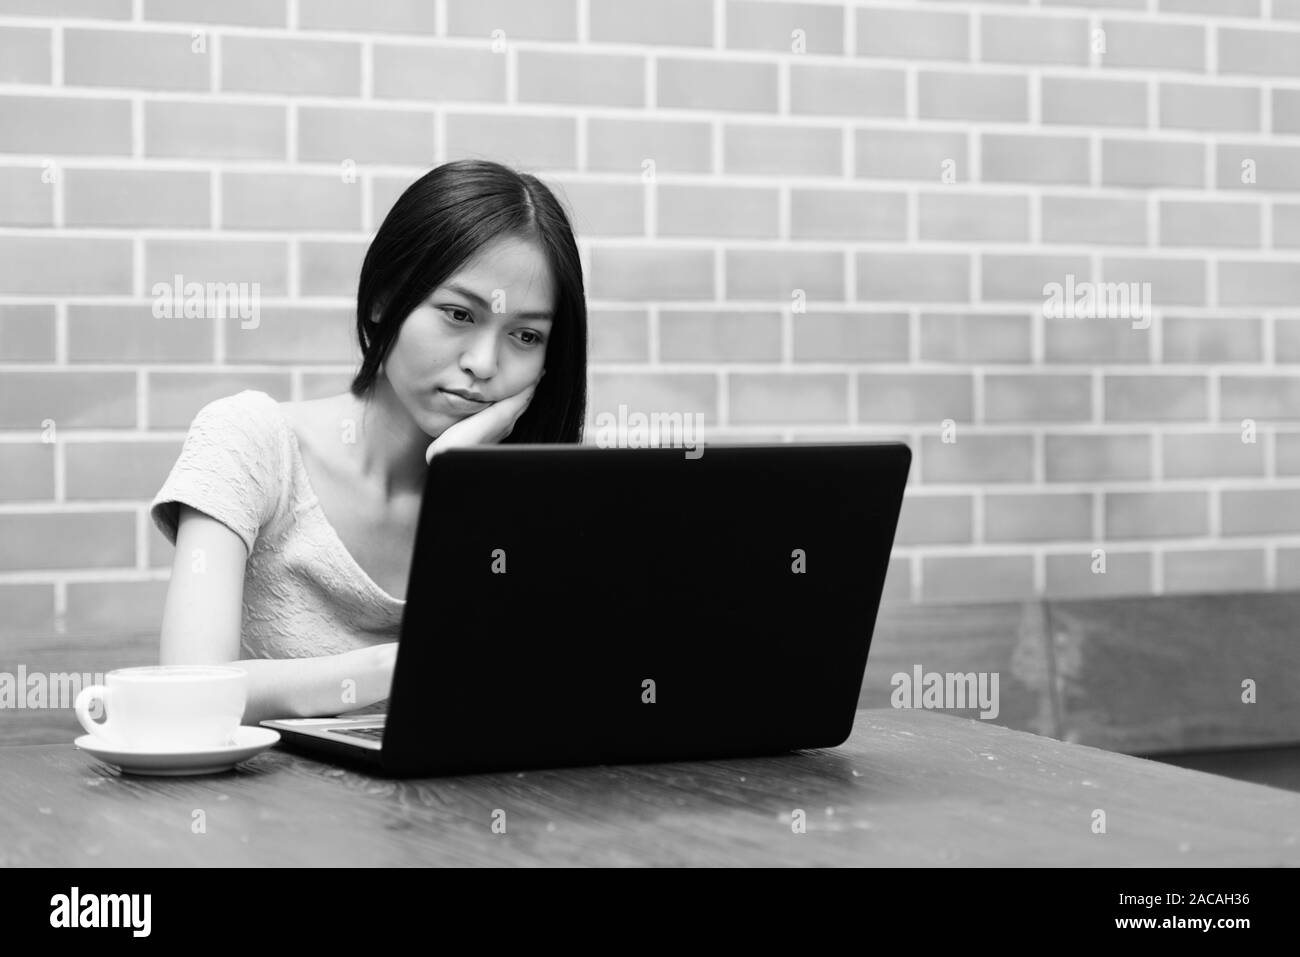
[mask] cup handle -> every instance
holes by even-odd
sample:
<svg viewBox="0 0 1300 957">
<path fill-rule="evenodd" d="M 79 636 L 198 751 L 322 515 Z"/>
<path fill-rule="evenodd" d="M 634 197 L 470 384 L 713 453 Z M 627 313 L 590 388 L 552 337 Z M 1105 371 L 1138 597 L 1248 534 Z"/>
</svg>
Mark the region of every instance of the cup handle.
<svg viewBox="0 0 1300 957">
<path fill-rule="evenodd" d="M 120 747 L 122 743 L 117 734 L 109 729 L 109 719 L 106 717 L 103 723 L 97 723 L 93 720 L 90 709 L 92 701 L 98 699 L 105 707 L 106 715 L 110 689 L 102 685 L 92 685 L 82 689 L 75 700 L 74 709 L 79 722 L 88 733 L 105 741 L 111 745 Z"/>
</svg>

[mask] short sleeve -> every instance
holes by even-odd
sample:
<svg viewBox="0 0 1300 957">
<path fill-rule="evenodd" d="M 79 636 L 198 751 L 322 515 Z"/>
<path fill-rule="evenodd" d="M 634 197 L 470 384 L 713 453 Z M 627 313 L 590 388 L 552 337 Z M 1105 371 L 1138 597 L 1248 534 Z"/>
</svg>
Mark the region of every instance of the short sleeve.
<svg viewBox="0 0 1300 957">
<path fill-rule="evenodd" d="M 175 546 L 181 502 L 227 525 L 239 535 L 250 555 L 260 530 L 275 516 L 281 497 L 284 469 L 277 423 L 266 403 L 275 403 L 271 397 L 248 389 L 236 395 L 215 400 L 200 409 L 190 427 L 179 456 L 168 477 L 150 505 L 150 516 L 161 533 Z"/>
</svg>

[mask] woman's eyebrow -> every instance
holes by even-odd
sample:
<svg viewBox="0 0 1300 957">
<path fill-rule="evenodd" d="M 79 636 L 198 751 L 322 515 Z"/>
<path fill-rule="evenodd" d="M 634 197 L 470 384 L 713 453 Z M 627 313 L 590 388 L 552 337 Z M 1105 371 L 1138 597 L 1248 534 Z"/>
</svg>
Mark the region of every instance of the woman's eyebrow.
<svg viewBox="0 0 1300 957">
<path fill-rule="evenodd" d="M 445 288 L 462 296 L 472 301 L 484 310 L 491 311 L 490 303 L 481 296 L 464 286 L 453 283 L 448 283 Z M 553 319 L 553 314 L 548 311 L 531 311 L 516 314 L 516 318 L 526 319 L 543 320 L 549 321 Z"/>
</svg>

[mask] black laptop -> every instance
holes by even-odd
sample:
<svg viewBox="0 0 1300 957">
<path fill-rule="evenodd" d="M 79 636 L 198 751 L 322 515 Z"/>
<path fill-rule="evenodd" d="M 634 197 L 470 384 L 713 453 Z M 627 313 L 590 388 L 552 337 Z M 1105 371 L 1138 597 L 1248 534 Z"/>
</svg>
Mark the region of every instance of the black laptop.
<svg viewBox="0 0 1300 957">
<path fill-rule="evenodd" d="M 883 442 L 850 444 L 707 445 L 692 458 L 680 448 L 603 448 L 575 445 L 487 445 L 448 451 L 434 458 L 427 472 L 396 665 L 386 714 L 262 721 L 281 733 L 281 745 L 396 777 L 765 755 L 840 745 L 851 733 L 911 459 L 906 444 Z"/>
</svg>

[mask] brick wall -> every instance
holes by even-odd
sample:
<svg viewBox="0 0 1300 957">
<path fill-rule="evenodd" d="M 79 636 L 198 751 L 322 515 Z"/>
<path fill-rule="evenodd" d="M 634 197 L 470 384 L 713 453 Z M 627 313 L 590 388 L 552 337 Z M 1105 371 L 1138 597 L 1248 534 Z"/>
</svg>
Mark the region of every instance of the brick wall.
<svg viewBox="0 0 1300 957">
<path fill-rule="evenodd" d="M 342 391 L 355 364 L 350 299 L 367 240 L 402 187 L 431 166 L 464 155 L 484 155 L 541 174 L 571 205 L 584 257 L 592 318 L 592 410 L 701 411 L 712 441 L 906 439 L 916 458 L 886 595 L 898 602 L 1300 587 L 1300 0 L 829 3 L 714 0 L 0 0 L 0 631 L 157 626 L 172 552 L 145 514 L 199 406 L 247 387 L 292 400 Z M 259 283 L 264 307 L 256 331 L 232 319 L 154 319 L 150 289 L 180 272 L 186 281 Z M 1149 293 L 1141 319 L 1045 315 L 1047 284 L 1127 284 Z"/>
</svg>

